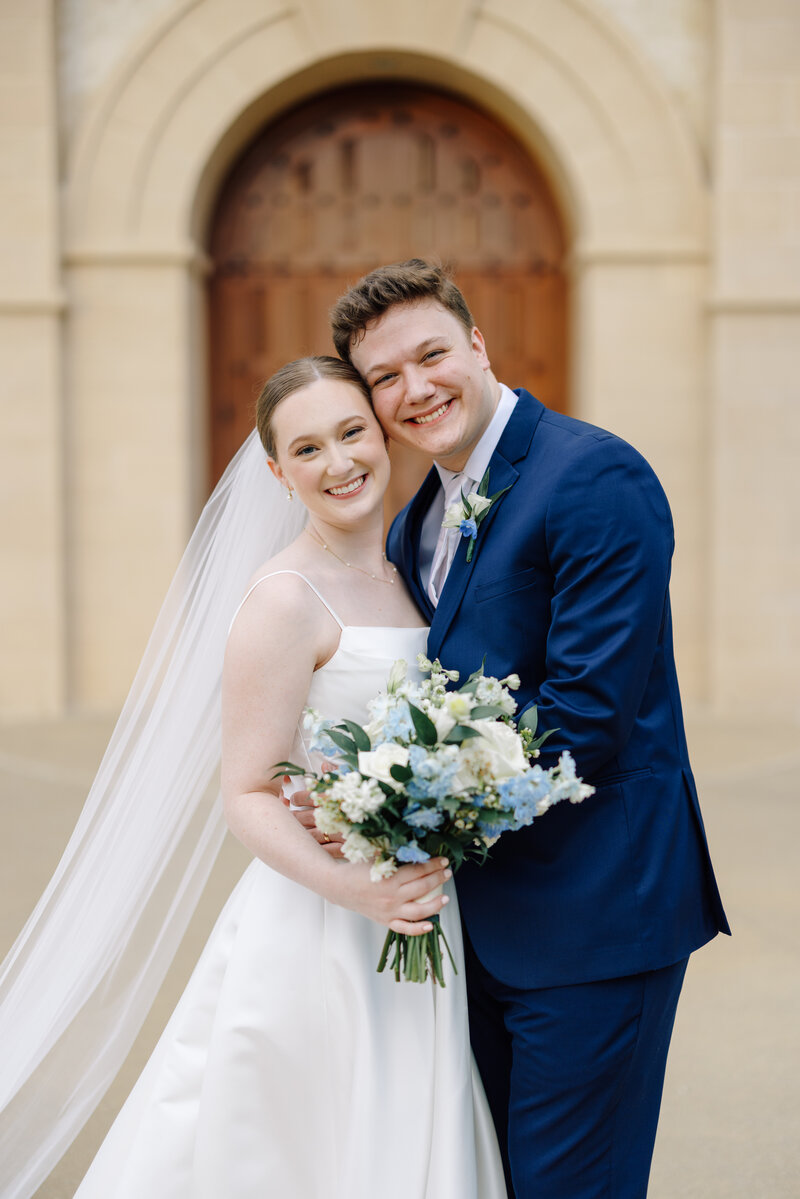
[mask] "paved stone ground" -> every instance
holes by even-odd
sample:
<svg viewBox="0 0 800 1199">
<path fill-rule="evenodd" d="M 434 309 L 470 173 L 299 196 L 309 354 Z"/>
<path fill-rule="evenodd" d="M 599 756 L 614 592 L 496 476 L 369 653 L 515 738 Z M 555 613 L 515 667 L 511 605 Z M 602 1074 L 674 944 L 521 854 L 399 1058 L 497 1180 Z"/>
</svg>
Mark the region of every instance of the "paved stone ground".
<svg viewBox="0 0 800 1199">
<path fill-rule="evenodd" d="M 796 1199 L 800 1194 L 800 891 L 797 880 L 800 831 L 800 734 L 796 728 L 755 730 L 696 719 L 690 722 L 690 740 L 714 862 L 735 936 L 720 938 L 695 956 L 689 968 L 673 1041 L 649 1195 L 650 1199 Z M 6 951 L 59 858 L 111 728 L 109 721 L 80 720 L 47 725 L 0 727 L 0 954 Z M 248 859 L 233 841 L 225 846 L 200 908 L 146 1026 L 112 1090 L 71 1150 L 40 1190 L 36 1199 L 69 1199 L 117 1107 L 140 1070 L 190 972 L 220 906 Z"/>
</svg>

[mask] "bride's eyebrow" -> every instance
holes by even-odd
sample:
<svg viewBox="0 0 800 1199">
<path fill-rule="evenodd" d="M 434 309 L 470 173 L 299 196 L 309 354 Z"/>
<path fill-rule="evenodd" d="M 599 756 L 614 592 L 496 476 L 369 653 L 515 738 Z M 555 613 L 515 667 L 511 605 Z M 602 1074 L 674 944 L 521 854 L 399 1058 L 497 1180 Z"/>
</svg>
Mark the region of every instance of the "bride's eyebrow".
<svg viewBox="0 0 800 1199">
<path fill-rule="evenodd" d="M 302 434 L 295 437 L 289 444 L 288 451 L 291 452 L 296 445 L 320 440 L 320 432 L 314 433 Z M 365 418 L 363 413 L 356 413 L 345 418 L 337 423 L 336 427 L 337 431 L 355 422 L 364 422 Z"/>
</svg>

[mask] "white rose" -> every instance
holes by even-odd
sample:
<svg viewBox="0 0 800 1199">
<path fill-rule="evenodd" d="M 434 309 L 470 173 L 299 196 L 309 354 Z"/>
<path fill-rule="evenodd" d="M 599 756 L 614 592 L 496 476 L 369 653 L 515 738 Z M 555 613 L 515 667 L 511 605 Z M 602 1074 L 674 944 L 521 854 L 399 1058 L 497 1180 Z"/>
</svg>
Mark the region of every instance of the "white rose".
<svg viewBox="0 0 800 1199">
<path fill-rule="evenodd" d="M 409 759 L 409 749 L 392 743 L 384 743 L 373 751 L 360 751 L 358 755 L 358 765 L 359 773 L 374 778 L 391 786 L 396 790 L 402 790 L 402 784 L 398 783 L 390 774 L 391 767 L 395 765 L 407 766 Z"/>
<path fill-rule="evenodd" d="M 478 731 L 485 746 L 489 751 L 491 762 L 491 770 L 494 777 L 500 779 L 516 775 L 524 771 L 528 764 L 519 734 L 513 729 L 503 723 L 491 721 L 474 721 L 470 725 Z"/>
<path fill-rule="evenodd" d="M 476 492 L 469 492 L 467 499 L 471 508 L 473 517 L 480 515 L 490 507 L 492 501 L 487 497 L 481 496 Z"/>
<path fill-rule="evenodd" d="M 464 742 L 460 748 L 459 764 L 454 780 L 452 789 L 454 794 L 479 790 L 483 787 L 484 776 L 492 771 L 492 755 L 487 744 L 480 738 L 473 738 Z"/>
<path fill-rule="evenodd" d="M 450 529 L 451 528 L 457 529 L 465 518 L 464 507 L 462 500 L 448 506 L 442 523 L 442 527 Z"/>
<path fill-rule="evenodd" d="M 447 708 L 434 707 L 430 707 L 427 714 L 434 724 L 436 728 L 437 736 L 439 742 L 443 742 L 458 721 L 450 714 Z"/>
</svg>

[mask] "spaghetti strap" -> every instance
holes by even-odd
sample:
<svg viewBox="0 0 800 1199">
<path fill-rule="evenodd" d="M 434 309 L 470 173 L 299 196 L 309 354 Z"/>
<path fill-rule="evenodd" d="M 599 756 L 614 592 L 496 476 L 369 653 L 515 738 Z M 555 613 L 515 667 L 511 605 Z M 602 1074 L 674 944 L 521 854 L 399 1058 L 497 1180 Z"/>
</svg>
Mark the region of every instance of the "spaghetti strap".
<svg viewBox="0 0 800 1199">
<path fill-rule="evenodd" d="M 301 578 L 304 582 L 314 593 L 342 630 L 346 627 L 344 623 L 315 586 L 306 576 L 296 570 L 284 569 L 264 575 L 254 582 L 248 590 L 238 606 L 230 623 L 228 631 L 229 635 L 237 616 L 246 601 L 258 585 L 267 579 L 281 575 L 291 574 Z"/>
</svg>

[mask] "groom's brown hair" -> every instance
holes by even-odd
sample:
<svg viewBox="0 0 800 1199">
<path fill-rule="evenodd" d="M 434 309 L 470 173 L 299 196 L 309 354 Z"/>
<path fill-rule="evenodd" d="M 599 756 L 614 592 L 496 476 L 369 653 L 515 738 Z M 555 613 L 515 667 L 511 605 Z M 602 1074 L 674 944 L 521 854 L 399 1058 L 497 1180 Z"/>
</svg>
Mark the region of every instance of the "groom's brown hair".
<svg viewBox="0 0 800 1199">
<path fill-rule="evenodd" d="M 442 265 L 414 258 L 403 262 L 377 268 L 363 277 L 340 298 L 331 310 L 330 317 L 333 340 L 337 352 L 343 360 L 350 362 L 351 349 L 361 339 L 369 323 L 396 305 L 431 299 L 436 301 L 449 311 L 460 321 L 469 337 L 474 326 L 474 321 L 463 295 Z"/>
</svg>

